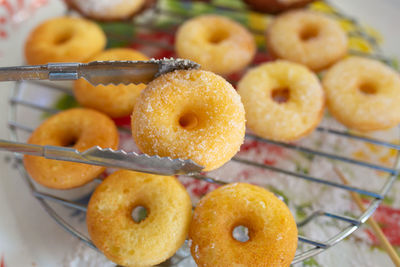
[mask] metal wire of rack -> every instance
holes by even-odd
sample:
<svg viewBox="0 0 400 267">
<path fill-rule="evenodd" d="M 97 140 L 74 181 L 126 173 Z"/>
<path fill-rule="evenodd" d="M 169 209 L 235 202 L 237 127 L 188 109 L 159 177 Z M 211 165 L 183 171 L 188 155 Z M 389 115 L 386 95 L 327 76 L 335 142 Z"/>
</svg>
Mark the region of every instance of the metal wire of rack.
<svg viewBox="0 0 400 267">
<path fill-rule="evenodd" d="M 246 139 L 253 140 L 282 147 L 286 149 L 293 150 L 352 165 L 359 166 L 387 173 L 388 175 L 382 187 L 377 190 L 366 190 L 359 187 L 330 181 L 320 177 L 316 177 L 300 172 L 296 172 L 278 167 L 251 161 L 236 156 L 231 160 L 237 163 L 284 174 L 288 177 L 307 181 L 357 193 L 373 199 L 361 215 L 355 218 L 345 215 L 319 210 L 315 211 L 303 220 L 297 222 L 299 229 L 319 217 L 342 222 L 346 224 L 340 231 L 323 242 L 314 240 L 304 236 L 299 236 L 298 241 L 312 246 L 307 250 L 297 254 L 292 263 L 297 263 L 315 255 L 336 244 L 351 234 L 370 217 L 389 191 L 399 172 L 400 163 L 399 156 L 400 145 L 384 141 L 356 135 L 346 132 L 324 127 L 319 127 L 315 130 L 327 135 L 332 135 L 347 139 L 357 140 L 383 147 L 397 150 L 396 163 L 391 167 L 385 166 L 335 154 L 335 153 L 311 149 L 297 144 L 278 142 L 261 138 L 251 134 L 246 134 Z M 77 230 L 64 219 L 49 203 L 57 203 L 73 209 L 85 212 L 86 206 L 53 194 L 41 192 L 31 180 L 24 168 L 20 155 L 16 155 L 19 170 L 27 184 L 32 194 L 39 202 L 50 216 L 64 229 L 84 242 L 92 248 L 96 249 L 89 237 Z M 9 125 L 12 141 L 20 141 L 19 132 L 32 133 L 32 128 L 18 121 L 17 114 L 22 107 L 28 111 L 37 112 L 45 112 L 51 114 L 59 112 L 56 108 L 33 101 L 21 95 L 24 86 L 29 83 L 17 82 L 12 90 L 12 95 L 10 100 Z M 132 24 L 132 26 L 150 31 L 162 31 L 173 36 L 175 25 L 171 25 L 169 29 L 161 29 L 152 23 L 132 22 L 127 22 Z M 153 11 L 156 16 L 172 16 L 178 20 L 177 24 L 190 17 L 183 14 L 173 13 L 155 7 Z M 160 44 L 138 39 L 132 39 L 128 42 L 140 43 L 155 48 L 169 49 L 173 52 L 174 47 L 164 44 Z M 72 95 L 71 91 L 63 87 L 51 84 L 46 84 L 41 87 L 50 92 L 58 92 L 64 94 Z M 223 184 L 227 182 L 208 175 L 198 174 L 190 177 L 211 183 Z M 218 12 L 239 12 L 234 9 L 216 6 Z M 384 58 L 380 55 L 373 55 L 379 58 Z M 116 39 L 120 36 L 111 36 Z"/>
</svg>

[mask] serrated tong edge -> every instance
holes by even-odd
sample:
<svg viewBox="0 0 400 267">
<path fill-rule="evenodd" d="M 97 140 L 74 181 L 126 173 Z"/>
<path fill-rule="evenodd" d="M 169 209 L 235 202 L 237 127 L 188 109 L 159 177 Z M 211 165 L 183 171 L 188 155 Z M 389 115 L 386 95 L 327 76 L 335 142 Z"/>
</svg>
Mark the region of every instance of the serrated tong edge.
<svg viewBox="0 0 400 267">
<path fill-rule="evenodd" d="M 79 151 L 73 148 L 45 145 L 44 146 L 10 141 L 4 140 L 0 140 L 0 150 L 6 150 L 12 152 L 44 157 L 49 159 L 76 162 L 113 168 L 118 168 L 161 175 L 194 174 L 199 172 L 204 168 L 191 160 L 175 159 L 168 157 L 152 156 L 145 154 L 139 154 L 135 152 L 127 152 L 123 150 L 116 150 L 109 148 L 103 148 L 96 146 L 83 151 Z"/>
</svg>

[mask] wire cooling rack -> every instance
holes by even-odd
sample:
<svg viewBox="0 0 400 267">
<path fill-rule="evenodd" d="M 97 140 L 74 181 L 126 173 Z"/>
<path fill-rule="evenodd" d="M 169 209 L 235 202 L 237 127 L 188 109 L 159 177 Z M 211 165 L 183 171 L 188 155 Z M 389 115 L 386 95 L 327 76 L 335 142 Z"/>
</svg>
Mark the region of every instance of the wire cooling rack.
<svg viewBox="0 0 400 267">
<path fill-rule="evenodd" d="M 351 234 L 372 215 L 389 191 L 399 172 L 399 145 L 386 141 L 352 134 L 347 131 L 322 126 L 317 128 L 316 132 L 328 136 L 367 143 L 396 151 L 395 162 L 391 167 L 358 159 L 347 155 L 341 155 L 333 151 L 320 150 L 307 147 L 297 143 L 287 143 L 272 141 L 258 137 L 250 133 L 246 133 L 246 139 L 281 147 L 285 149 L 319 157 L 338 164 L 344 163 L 353 166 L 386 173 L 386 178 L 381 187 L 373 190 L 363 188 L 362 184 L 348 185 L 298 171 L 256 162 L 236 156 L 231 160 L 235 163 L 282 174 L 289 179 L 298 179 L 307 181 L 311 184 L 326 186 L 330 188 L 354 192 L 371 199 L 365 211 L 360 216 L 352 216 L 334 213 L 323 210 L 315 210 L 309 213 L 307 217 L 296 223 L 300 230 L 319 218 L 329 220 L 333 223 L 340 222 L 341 228 L 323 241 L 317 240 L 310 237 L 299 235 L 299 244 L 306 244 L 306 249 L 297 252 L 293 264 L 302 261 L 319 253 L 336 244 Z M 9 104 L 9 125 L 12 141 L 26 141 L 26 137 L 32 132 L 36 124 L 40 121 L 40 116 L 34 123 L 27 123 L 25 118 L 28 114 L 54 114 L 60 111 L 52 105 L 52 101 L 42 101 L 42 97 L 33 97 L 37 94 L 50 95 L 53 100 L 62 95 L 72 95 L 72 91 L 66 87 L 55 83 L 17 82 L 12 90 L 12 94 Z M 27 183 L 33 195 L 40 203 L 50 216 L 63 228 L 93 248 L 96 249 L 84 230 L 80 230 L 74 224 L 69 222 L 65 212 L 60 211 L 59 206 L 65 206 L 78 212 L 86 212 L 86 205 L 62 196 L 61 191 L 46 190 L 32 181 L 23 166 L 20 155 L 16 155 L 19 170 L 22 176 Z M 184 13 L 164 9 L 162 5 L 157 5 L 144 16 L 145 20 L 140 19 L 132 22 L 123 22 L 125 26 L 132 26 L 136 29 L 151 32 L 162 33 L 173 37 L 177 26 L 185 20 L 191 17 L 190 12 Z M 106 31 L 110 40 L 145 45 L 147 49 L 159 50 L 173 52 L 174 48 L 171 44 L 151 41 L 139 38 L 129 37 Z M 380 54 L 378 45 L 374 38 L 362 31 L 353 31 L 352 34 L 356 34 L 368 40 L 374 47 L 375 54 L 361 55 L 377 58 L 389 64 L 390 60 L 386 59 Z M 232 13 L 240 19 L 241 11 L 231 8 L 207 4 L 201 4 L 212 8 L 212 12 L 221 14 Z M 224 179 L 214 177 L 209 174 L 200 174 L 189 177 L 210 183 L 225 184 Z M 173 23 L 169 22 L 167 26 L 160 27 L 153 18 L 165 17 L 172 18 Z M 356 22 L 338 12 L 332 14 L 356 23 Z M 90 192 L 101 180 L 97 179 L 89 190 Z M 264 34 L 258 30 L 249 29 L 255 34 Z M 39 90 L 41 93 L 32 93 L 32 90 Z M 357 51 L 349 51 L 354 54 L 361 54 Z M 234 78 L 231 82 L 235 84 Z"/>
</svg>

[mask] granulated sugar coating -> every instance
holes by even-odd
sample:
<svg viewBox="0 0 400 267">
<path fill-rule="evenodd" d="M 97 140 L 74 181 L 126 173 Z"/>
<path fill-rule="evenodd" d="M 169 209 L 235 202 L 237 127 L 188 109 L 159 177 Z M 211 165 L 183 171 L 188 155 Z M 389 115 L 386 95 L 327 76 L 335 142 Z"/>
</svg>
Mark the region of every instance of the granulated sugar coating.
<svg viewBox="0 0 400 267">
<path fill-rule="evenodd" d="M 87 0 L 83 1 L 79 0 L 69 0 L 74 6 L 78 7 L 80 11 L 89 16 L 94 18 L 106 20 L 121 19 L 127 18 L 134 13 L 141 9 L 145 4 L 146 0 Z"/>
<path fill-rule="evenodd" d="M 239 96 L 231 85 L 221 77 L 210 72 L 197 70 L 171 72 L 152 81 L 139 97 L 132 118 L 132 134 L 141 151 L 150 155 L 169 156 L 173 158 L 190 159 L 203 166 L 208 170 L 216 169 L 231 159 L 236 153 L 243 142 L 245 130 L 245 114 L 243 105 Z"/>
<path fill-rule="evenodd" d="M 324 107 L 324 93 L 316 75 L 300 64 L 282 60 L 263 64 L 250 70 L 240 81 L 238 87 L 238 91 L 241 96 L 246 112 L 247 126 L 258 135 L 265 138 L 282 141 L 293 141 L 305 136 L 312 132 L 322 119 Z M 279 93 L 281 99 L 277 101 L 274 97 L 275 92 Z"/>
<path fill-rule="evenodd" d="M 346 55 L 348 44 L 348 39 L 346 33 L 334 19 L 319 13 L 303 10 L 291 11 L 277 17 L 268 28 L 267 33 L 267 43 L 268 51 L 277 57 L 306 65 L 310 70 L 318 71 L 328 67 Z"/>
<path fill-rule="evenodd" d="M 380 130 L 396 126 L 400 121 L 400 105 L 398 104 L 400 100 L 400 79 L 396 71 L 376 60 L 358 57 L 351 57 L 339 62 L 329 69 L 323 79 L 323 84 L 327 97 L 327 103 L 330 111 L 336 119 L 350 128 L 362 131 Z"/>
<path fill-rule="evenodd" d="M 188 20 L 180 26 L 176 34 L 176 39 L 175 46 L 176 52 L 179 57 L 189 59 L 199 63 L 203 69 L 216 73 L 225 75 L 234 73 L 243 69 L 251 62 L 254 57 L 256 50 L 256 44 L 254 38 L 250 32 L 240 24 L 228 18 L 217 15 L 203 15 Z"/>
</svg>

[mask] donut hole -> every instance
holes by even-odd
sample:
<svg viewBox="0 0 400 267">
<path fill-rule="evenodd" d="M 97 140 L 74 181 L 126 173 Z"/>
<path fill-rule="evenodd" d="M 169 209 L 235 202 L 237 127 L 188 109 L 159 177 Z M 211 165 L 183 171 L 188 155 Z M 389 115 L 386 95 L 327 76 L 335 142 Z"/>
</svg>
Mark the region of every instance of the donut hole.
<svg viewBox="0 0 400 267">
<path fill-rule="evenodd" d="M 74 147 L 76 144 L 78 140 L 77 137 L 76 139 L 72 139 L 65 143 L 67 144 L 63 145 L 65 147 Z"/>
<path fill-rule="evenodd" d="M 197 127 L 199 123 L 199 119 L 197 115 L 195 113 L 191 112 L 186 112 L 188 113 L 184 113 L 179 119 L 179 125 L 183 128 L 187 130 L 189 130 L 193 129 Z"/>
<path fill-rule="evenodd" d="M 62 139 L 61 142 L 60 146 L 67 147 L 74 147 L 78 142 L 78 138 L 79 140 L 78 136 L 70 135 L 68 136 L 64 136 L 66 137 Z"/>
<path fill-rule="evenodd" d="M 73 31 L 64 31 L 55 36 L 54 44 L 57 45 L 62 45 L 66 43 L 71 40 L 73 35 L 72 32 Z"/>
<path fill-rule="evenodd" d="M 300 32 L 299 36 L 302 41 L 309 41 L 318 37 L 320 33 L 320 29 L 319 29 L 318 25 L 316 25 L 310 24 L 312 25 L 307 25 L 300 30 Z"/>
<path fill-rule="evenodd" d="M 363 83 L 361 83 L 359 87 L 359 90 L 364 94 L 370 95 L 373 94 L 377 93 L 377 88 L 375 84 L 367 82 Z"/>
<path fill-rule="evenodd" d="M 148 215 L 148 211 L 146 207 L 139 205 L 137 206 L 136 206 L 132 209 L 131 216 L 134 221 L 134 222 L 139 223 L 146 219 Z"/>
<path fill-rule="evenodd" d="M 246 226 L 240 225 L 239 225 L 235 227 L 234 228 L 232 231 L 232 237 L 236 240 L 243 243 L 249 241 L 250 237 L 249 236 L 249 230 Z"/>
<path fill-rule="evenodd" d="M 290 92 L 289 88 L 283 87 L 285 88 L 279 88 L 273 89 L 271 93 L 271 97 L 273 100 L 275 102 L 279 104 L 285 103 L 289 101 L 290 96 Z"/>
<path fill-rule="evenodd" d="M 219 44 L 229 38 L 229 32 L 223 29 L 219 29 L 212 32 L 211 33 L 208 39 L 208 40 L 211 44 L 215 44 L 215 45 Z"/>
</svg>

